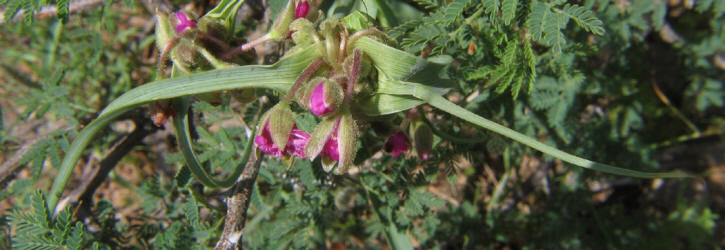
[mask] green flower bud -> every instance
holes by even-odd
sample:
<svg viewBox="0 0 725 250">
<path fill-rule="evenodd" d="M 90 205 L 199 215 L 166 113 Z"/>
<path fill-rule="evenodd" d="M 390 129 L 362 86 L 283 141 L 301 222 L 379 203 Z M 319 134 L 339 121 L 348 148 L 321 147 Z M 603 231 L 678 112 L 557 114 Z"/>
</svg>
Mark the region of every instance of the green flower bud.
<svg viewBox="0 0 725 250">
<path fill-rule="evenodd" d="M 269 131 L 270 131 L 272 140 L 278 148 L 283 149 L 286 147 L 291 131 L 295 125 L 294 116 L 287 103 L 283 102 L 280 102 L 264 114 L 257 130 L 257 136 L 263 131 L 266 124 L 269 124 Z"/>
<path fill-rule="evenodd" d="M 307 19 L 303 18 L 299 18 L 301 19 L 297 19 L 290 24 L 290 32 L 293 32 L 291 36 L 294 43 L 299 46 L 304 46 L 315 42 L 316 31 L 314 24 Z"/>
<path fill-rule="evenodd" d="M 175 38 L 175 32 L 173 27 L 170 22 L 167 14 L 165 13 L 157 12 L 156 17 L 156 29 L 155 27 L 156 43 L 157 47 L 161 52 L 164 48 L 171 40 Z"/>
<path fill-rule="evenodd" d="M 269 39 L 273 39 L 276 40 L 281 39 L 287 37 L 289 33 L 289 29 L 290 25 L 294 19 L 295 11 L 295 5 L 294 0 L 289 0 L 286 6 L 278 15 L 277 19 L 273 23 L 273 28 L 269 31 L 268 35 Z"/>
</svg>

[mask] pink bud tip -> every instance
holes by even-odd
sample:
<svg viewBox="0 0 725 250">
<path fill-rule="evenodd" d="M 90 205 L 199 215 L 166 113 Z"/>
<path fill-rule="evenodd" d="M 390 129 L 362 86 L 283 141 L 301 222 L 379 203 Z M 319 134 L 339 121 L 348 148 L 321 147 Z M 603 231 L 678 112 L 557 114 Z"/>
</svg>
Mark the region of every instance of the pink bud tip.
<svg viewBox="0 0 725 250">
<path fill-rule="evenodd" d="M 324 94 L 325 90 L 323 81 L 316 86 L 311 95 L 309 101 L 310 111 L 314 114 L 318 116 L 324 115 L 333 111 L 335 109 L 331 105 L 325 102 L 325 98 Z"/>
<path fill-rule="evenodd" d="M 284 155 L 294 155 L 302 158 L 306 158 L 305 149 L 310 137 L 310 135 L 298 129 L 295 124 L 289 136 L 288 142 L 285 148 L 284 152 L 280 151 L 272 139 L 268 122 L 264 128 L 261 134 L 255 137 L 254 141 L 258 148 L 263 152 L 274 156 L 280 158 Z"/>
<path fill-rule="evenodd" d="M 410 142 L 406 135 L 400 131 L 395 134 L 389 137 L 384 147 L 385 151 L 392 154 L 393 157 L 397 157 L 402 154 L 406 152 L 409 148 Z"/>
<path fill-rule="evenodd" d="M 178 23 L 175 28 L 178 35 L 184 32 L 185 30 L 196 27 L 196 20 L 192 19 L 189 19 L 186 13 L 182 12 L 176 12 L 175 15 L 178 21 Z"/>
<path fill-rule="evenodd" d="M 294 19 L 303 18 L 304 18 L 307 16 L 309 9 L 309 3 L 306 1 L 302 1 L 297 4 L 295 11 L 295 15 Z"/>
</svg>

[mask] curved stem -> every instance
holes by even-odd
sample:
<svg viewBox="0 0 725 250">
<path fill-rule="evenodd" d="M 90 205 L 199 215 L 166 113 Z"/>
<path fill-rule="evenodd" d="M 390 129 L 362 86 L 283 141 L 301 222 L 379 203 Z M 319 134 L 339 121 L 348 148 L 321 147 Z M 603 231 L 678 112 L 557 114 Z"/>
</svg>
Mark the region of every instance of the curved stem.
<svg viewBox="0 0 725 250">
<path fill-rule="evenodd" d="M 242 162 L 227 178 L 218 181 L 211 177 L 200 163 L 193 149 L 190 133 L 189 122 L 189 117 L 190 97 L 183 97 L 172 100 L 178 113 L 173 122 L 177 139 L 182 153 L 191 172 L 203 184 L 208 187 L 217 188 L 226 188 L 232 186 L 242 172 L 248 160 L 253 147 L 253 137 L 248 138 L 241 160 Z M 256 126 L 253 126 L 251 135 L 255 134 Z"/>
</svg>

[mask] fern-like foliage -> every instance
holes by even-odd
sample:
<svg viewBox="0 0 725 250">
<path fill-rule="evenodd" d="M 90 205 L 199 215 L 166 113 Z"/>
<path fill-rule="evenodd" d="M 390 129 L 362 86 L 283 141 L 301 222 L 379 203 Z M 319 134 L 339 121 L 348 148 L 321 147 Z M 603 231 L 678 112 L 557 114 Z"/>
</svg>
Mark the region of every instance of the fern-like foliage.
<svg viewBox="0 0 725 250">
<path fill-rule="evenodd" d="M 94 243 L 91 236 L 87 233 L 84 225 L 80 222 L 74 222 L 72 211 L 68 208 L 58 213 L 56 218 L 52 219 L 44 195 L 41 191 L 35 191 L 27 196 L 27 201 L 29 206 L 29 210 L 15 209 L 9 216 L 9 220 L 15 231 L 15 237 L 13 237 L 13 248 L 22 249 L 86 249 L 90 248 L 97 249 L 103 244 Z"/>
<path fill-rule="evenodd" d="M 564 4 L 562 8 L 557 7 L 560 1 L 552 3 L 547 3 L 539 1 L 533 1 L 531 5 L 531 11 L 526 22 L 527 27 L 530 29 L 532 39 L 544 45 L 551 47 L 554 53 L 560 53 L 567 42 L 563 31 L 571 18 L 579 27 L 588 32 L 598 35 L 604 34 L 604 30 L 602 21 L 595 17 L 593 13 L 590 9 L 580 6 L 568 4 Z"/>
<path fill-rule="evenodd" d="M 4 7 L 4 10 L 0 8 L 0 13 L 5 22 L 9 21 L 19 14 L 23 14 L 25 23 L 30 23 L 33 21 L 35 13 L 43 7 L 50 4 L 55 4 L 56 8 L 56 15 L 60 18 L 65 18 L 69 13 L 69 0 L 53 0 L 55 1 L 47 0 L 2 0 L 0 3 L 0 7 Z"/>
<path fill-rule="evenodd" d="M 426 9 L 434 9 L 439 7 L 440 1 L 436 0 L 413 0 L 413 2 Z"/>
</svg>

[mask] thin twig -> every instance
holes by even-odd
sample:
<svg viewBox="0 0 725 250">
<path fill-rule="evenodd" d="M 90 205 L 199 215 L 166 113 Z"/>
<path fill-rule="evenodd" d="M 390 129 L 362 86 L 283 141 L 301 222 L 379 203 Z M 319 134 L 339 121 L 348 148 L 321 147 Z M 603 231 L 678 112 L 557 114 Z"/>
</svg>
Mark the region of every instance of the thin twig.
<svg viewBox="0 0 725 250">
<path fill-rule="evenodd" d="M 251 196 L 254 185 L 259 169 L 261 161 L 255 153 L 246 166 L 240 178 L 231 190 L 226 202 L 227 204 L 227 212 L 224 224 L 224 229 L 222 234 L 214 249 L 219 250 L 241 249 L 241 243 L 243 236 L 244 229 Z"/>
</svg>

